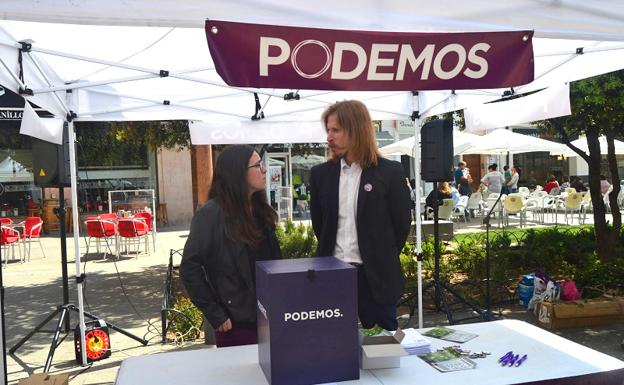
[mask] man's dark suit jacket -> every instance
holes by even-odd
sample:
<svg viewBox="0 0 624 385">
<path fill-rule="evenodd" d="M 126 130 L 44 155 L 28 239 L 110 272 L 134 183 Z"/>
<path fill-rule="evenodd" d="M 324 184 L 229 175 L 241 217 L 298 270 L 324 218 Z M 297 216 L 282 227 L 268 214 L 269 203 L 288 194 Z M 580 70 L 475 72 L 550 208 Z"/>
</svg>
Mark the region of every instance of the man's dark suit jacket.
<svg viewBox="0 0 624 385">
<path fill-rule="evenodd" d="M 370 288 L 376 302 L 385 305 L 396 304 L 404 289 L 404 279 L 399 256 L 407 237 L 411 220 L 411 203 L 410 192 L 405 181 L 402 165 L 398 162 L 380 158 L 378 165 L 363 169 L 359 185 L 356 215 L 356 226 L 360 253 Z M 340 162 L 329 161 L 312 168 L 310 184 L 310 207 L 313 227 L 318 241 L 317 256 L 333 256 L 336 243 L 338 220 Z"/>
</svg>

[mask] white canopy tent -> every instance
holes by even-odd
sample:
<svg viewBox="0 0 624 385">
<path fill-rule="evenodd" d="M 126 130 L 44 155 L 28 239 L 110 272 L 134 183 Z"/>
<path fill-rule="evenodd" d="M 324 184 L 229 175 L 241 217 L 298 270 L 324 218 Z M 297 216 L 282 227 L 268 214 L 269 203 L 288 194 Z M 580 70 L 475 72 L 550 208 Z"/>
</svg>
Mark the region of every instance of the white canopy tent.
<svg viewBox="0 0 624 385">
<path fill-rule="evenodd" d="M 203 30 L 204 18 L 273 24 L 369 30 L 405 31 L 494 31 L 534 29 L 535 81 L 513 91 L 527 92 L 624 68 L 624 4 L 602 1 L 588 3 L 577 0 L 536 2 L 532 0 L 493 3 L 485 0 L 467 2 L 455 0 L 433 2 L 417 1 L 410 2 L 365 0 L 354 7 L 352 2 L 341 0 L 287 3 L 276 0 L 250 1 L 234 3 L 224 0 L 169 2 L 158 0 L 115 0 L 104 2 L 65 0 L 42 2 L 35 0 L 4 0 L 0 17 L 9 21 L 0 22 L 0 84 L 16 92 L 21 88 L 32 90 L 30 100 L 59 117 L 67 117 L 70 122 L 70 142 L 74 143 L 71 121 L 188 119 L 202 121 L 200 128 L 206 130 L 227 125 L 261 127 L 251 117 L 265 116 L 261 123 L 317 122 L 321 111 L 333 101 L 351 98 L 360 99 L 366 103 L 375 119 L 403 119 L 416 116 L 415 142 L 418 147 L 421 118 L 500 98 L 504 90 L 421 92 L 416 97 L 410 92 L 343 92 L 241 89 L 227 87 L 216 74 L 209 56 Z M 76 189 L 75 153 L 70 145 L 70 159 L 72 166 L 72 189 Z M 79 233 L 75 230 L 76 270 L 80 273 Z M 300 100 L 285 101 L 283 95 L 294 91 Z M 79 230 L 78 210 L 74 210 L 74 229 Z M 18 67 L 19 48 L 23 56 L 23 71 Z M 417 249 L 420 250 L 420 229 L 417 225 Z M 18 43 L 24 39 L 33 39 L 35 44 Z M 23 21 L 30 21 L 73 24 L 43 24 Z M 82 309 L 82 298 L 79 294 L 79 305 Z M 415 157 L 415 170 L 420 168 Z"/>
<path fill-rule="evenodd" d="M 589 154 L 588 146 L 586 137 L 583 136 L 571 142 L 571 144 L 588 154 Z M 565 157 L 575 157 L 580 156 L 568 147 L 564 145 L 564 149 L 559 151 L 551 151 L 551 155 L 562 155 Z M 599 137 L 600 147 L 600 151 L 602 155 L 607 155 L 608 151 L 607 144 L 607 140 L 605 136 Z M 615 155 L 624 155 L 624 142 L 618 140 L 614 140 L 615 148 Z"/>
<path fill-rule="evenodd" d="M 319 155 L 315 155 L 311 154 L 306 156 L 298 155 L 292 156 L 291 162 L 293 169 L 295 168 L 299 169 L 310 170 L 314 166 L 322 163 L 326 161 L 325 157 Z"/>
<path fill-rule="evenodd" d="M 480 137 L 477 145 L 463 152 L 462 155 L 471 154 L 500 154 L 511 153 L 513 154 L 531 152 L 556 152 L 565 150 L 566 146 L 562 144 L 514 132 L 510 130 L 500 128 Z"/>
<path fill-rule="evenodd" d="M 478 145 L 479 136 L 474 134 L 453 130 L 453 139 L 454 155 L 458 155 Z M 414 156 L 414 136 L 413 136 L 383 147 L 378 150 L 385 156 L 402 155 Z"/>
</svg>

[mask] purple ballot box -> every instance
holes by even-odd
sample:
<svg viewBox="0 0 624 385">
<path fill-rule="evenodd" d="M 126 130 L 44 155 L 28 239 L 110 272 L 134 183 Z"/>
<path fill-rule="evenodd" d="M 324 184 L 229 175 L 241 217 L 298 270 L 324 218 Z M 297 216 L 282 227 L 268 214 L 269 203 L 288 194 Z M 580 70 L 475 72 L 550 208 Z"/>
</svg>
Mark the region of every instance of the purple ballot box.
<svg viewBox="0 0 624 385">
<path fill-rule="evenodd" d="M 259 363 L 269 383 L 273 385 L 302 385 L 359 379 L 359 349 L 357 325 L 357 273 L 354 267 L 333 257 L 313 258 L 267 261 L 259 261 L 256 268 L 257 284 L 257 303 Z"/>
</svg>

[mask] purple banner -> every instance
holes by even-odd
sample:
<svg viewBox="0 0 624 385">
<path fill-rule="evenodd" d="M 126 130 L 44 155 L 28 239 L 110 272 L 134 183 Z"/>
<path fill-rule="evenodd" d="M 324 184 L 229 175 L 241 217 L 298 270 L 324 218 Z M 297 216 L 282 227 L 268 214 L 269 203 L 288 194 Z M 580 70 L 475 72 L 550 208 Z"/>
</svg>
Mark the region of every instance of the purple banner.
<svg viewBox="0 0 624 385">
<path fill-rule="evenodd" d="M 461 33 L 410 33 L 338 30 L 264 25 L 206 20 L 206 32 L 209 48 L 218 73 L 228 85 L 241 87 L 362 91 L 431 90 L 475 89 L 513 87 L 531 82 L 534 78 L 532 31 Z"/>
</svg>

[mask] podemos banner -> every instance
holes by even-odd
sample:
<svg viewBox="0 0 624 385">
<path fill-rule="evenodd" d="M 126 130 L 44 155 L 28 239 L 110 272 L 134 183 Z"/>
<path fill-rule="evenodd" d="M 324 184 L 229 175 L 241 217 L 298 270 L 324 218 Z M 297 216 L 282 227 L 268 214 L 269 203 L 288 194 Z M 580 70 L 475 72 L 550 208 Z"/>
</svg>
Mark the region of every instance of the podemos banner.
<svg viewBox="0 0 624 385">
<path fill-rule="evenodd" d="M 475 89 L 513 87 L 531 82 L 534 78 L 532 31 L 461 33 L 416 33 L 338 30 L 266 25 L 207 20 L 205 25 L 209 48 L 218 73 L 228 85 L 240 87 L 300 89 L 368 91 Z"/>
</svg>

